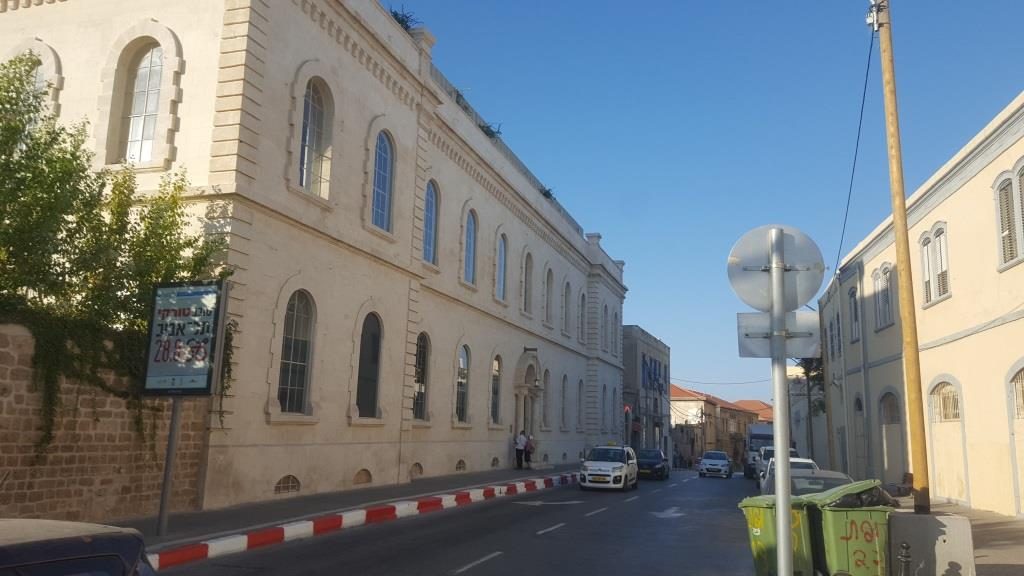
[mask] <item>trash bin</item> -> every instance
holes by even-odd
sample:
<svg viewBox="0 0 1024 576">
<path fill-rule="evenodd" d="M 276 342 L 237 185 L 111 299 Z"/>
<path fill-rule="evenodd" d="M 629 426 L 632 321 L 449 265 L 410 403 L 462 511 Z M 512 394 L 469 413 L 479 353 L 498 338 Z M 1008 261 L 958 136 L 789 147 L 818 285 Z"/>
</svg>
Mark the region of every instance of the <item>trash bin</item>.
<svg viewBox="0 0 1024 576">
<path fill-rule="evenodd" d="M 829 575 L 849 573 L 859 576 L 888 576 L 888 517 L 893 510 L 891 497 L 881 489 L 879 480 L 866 480 L 837 487 L 827 491 L 803 496 L 812 528 L 814 556 L 814 565 L 825 574 Z"/>
<path fill-rule="evenodd" d="M 746 498 L 738 504 L 743 511 L 747 521 L 748 533 L 757 576 L 773 576 L 777 575 L 776 503 L 775 495 L 764 495 Z M 793 497 L 791 503 L 791 539 L 793 551 L 793 576 L 813 576 L 814 570 L 812 542 L 807 511 L 808 504 L 802 497 Z"/>
</svg>

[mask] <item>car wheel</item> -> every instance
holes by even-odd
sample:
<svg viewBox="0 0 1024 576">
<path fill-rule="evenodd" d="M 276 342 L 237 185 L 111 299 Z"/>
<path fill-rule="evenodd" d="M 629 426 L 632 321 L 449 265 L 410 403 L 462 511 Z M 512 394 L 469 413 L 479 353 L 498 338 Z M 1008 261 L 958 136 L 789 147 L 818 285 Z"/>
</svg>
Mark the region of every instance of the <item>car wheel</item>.
<svg viewBox="0 0 1024 576">
<path fill-rule="evenodd" d="M 639 476 L 637 476 L 634 481 L 632 488 L 634 490 L 638 490 L 639 486 Z"/>
<path fill-rule="evenodd" d="M 701 477 L 701 478 L 705 477 L 705 473 L 703 472 L 699 472 L 699 477 Z"/>
</svg>

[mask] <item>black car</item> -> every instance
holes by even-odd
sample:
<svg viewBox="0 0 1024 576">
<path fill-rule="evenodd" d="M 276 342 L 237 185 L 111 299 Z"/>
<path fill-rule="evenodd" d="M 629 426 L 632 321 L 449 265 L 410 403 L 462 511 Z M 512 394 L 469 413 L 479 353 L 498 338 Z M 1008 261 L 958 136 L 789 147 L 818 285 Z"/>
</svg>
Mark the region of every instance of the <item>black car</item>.
<svg viewBox="0 0 1024 576">
<path fill-rule="evenodd" d="M 669 461 L 660 449 L 638 449 L 637 453 L 639 473 L 640 477 L 655 478 L 662 480 L 668 479 L 670 472 Z"/>
<path fill-rule="evenodd" d="M 94 524 L 48 520 L 16 519 L 0 519 L 0 576 L 53 576 L 76 575 L 103 576 L 151 576 L 155 574 L 146 556 L 143 538 L 137 530 Z"/>
</svg>

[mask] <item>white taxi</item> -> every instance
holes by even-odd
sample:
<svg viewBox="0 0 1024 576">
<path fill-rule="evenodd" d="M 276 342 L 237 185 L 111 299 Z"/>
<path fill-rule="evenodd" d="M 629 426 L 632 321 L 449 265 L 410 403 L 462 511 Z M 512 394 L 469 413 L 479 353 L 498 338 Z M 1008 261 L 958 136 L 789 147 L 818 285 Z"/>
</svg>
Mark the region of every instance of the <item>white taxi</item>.
<svg viewBox="0 0 1024 576">
<path fill-rule="evenodd" d="M 625 446 L 600 446 L 591 449 L 582 462 L 579 477 L 579 485 L 581 490 L 592 488 L 618 489 L 624 491 L 629 488 L 637 489 L 638 485 L 638 468 L 636 455 L 632 448 Z"/>
</svg>

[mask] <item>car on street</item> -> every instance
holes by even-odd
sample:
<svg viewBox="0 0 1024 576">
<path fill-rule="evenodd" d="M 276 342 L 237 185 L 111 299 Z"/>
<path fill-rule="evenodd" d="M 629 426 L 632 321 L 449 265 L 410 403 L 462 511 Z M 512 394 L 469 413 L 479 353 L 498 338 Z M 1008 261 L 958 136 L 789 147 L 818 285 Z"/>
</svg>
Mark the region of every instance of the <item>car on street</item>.
<svg viewBox="0 0 1024 576">
<path fill-rule="evenodd" d="M 821 492 L 843 485 L 852 483 L 853 479 L 845 473 L 836 471 L 816 469 L 793 469 L 791 473 L 791 494 L 795 496 Z M 774 468 L 764 480 L 762 494 L 775 494 Z"/>
<path fill-rule="evenodd" d="M 0 524 L 0 575 L 35 576 L 85 575 L 94 576 L 153 576 L 155 572 L 148 561 L 142 536 L 137 530 L 86 523 L 49 520 L 21 519 L 1 519 Z"/>
<path fill-rule="evenodd" d="M 637 451 L 638 469 L 641 477 L 665 480 L 669 478 L 670 472 L 670 468 L 668 459 L 660 449 L 641 449 Z"/>
<path fill-rule="evenodd" d="M 592 488 L 625 490 L 629 488 L 637 489 L 639 477 L 637 457 L 633 449 L 627 446 L 600 446 L 591 449 L 582 462 L 579 477 L 579 485 L 581 490 Z"/>
<path fill-rule="evenodd" d="M 732 460 L 725 452 L 719 451 L 708 451 L 702 455 L 698 469 L 700 478 L 713 475 L 728 478 L 732 478 Z"/>
<path fill-rule="evenodd" d="M 768 463 L 774 458 L 775 451 L 774 446 L 763 446 L 759 451 L 756 466 L 756 472 L 755 479 L 759 482 L 767 472 Z M 790 448 L 790 458 L 798 458 L 799 455 L 795 448 Z"/>
<path fill-rule="evenodd" d="M 790 466 L 791 472 L 798 470 L 816 470 L 821 469 L 813 459 L 799 458 L 790 458 Z M 766 475 L 758 478 L 759 488 L 762 494 L 766 493 L 766 477 L 771 474 L 774 482 L 775 459 L 773 457 L 768 463 Z"/>
</svg>

